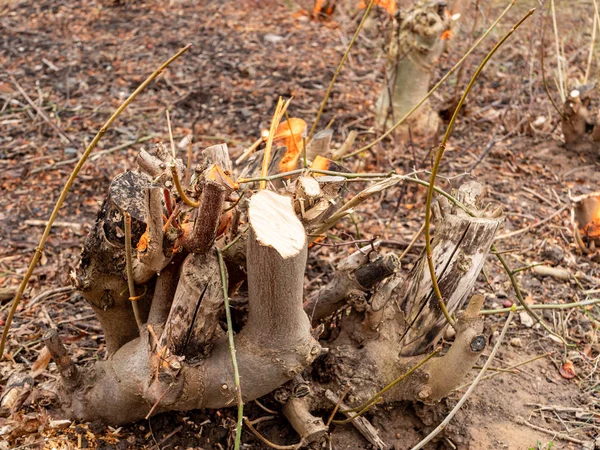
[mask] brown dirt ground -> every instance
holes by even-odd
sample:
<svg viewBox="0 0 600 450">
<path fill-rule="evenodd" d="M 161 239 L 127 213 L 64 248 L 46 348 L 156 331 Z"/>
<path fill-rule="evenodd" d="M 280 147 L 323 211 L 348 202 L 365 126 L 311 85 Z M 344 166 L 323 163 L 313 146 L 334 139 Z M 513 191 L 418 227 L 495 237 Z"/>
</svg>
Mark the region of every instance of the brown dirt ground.
<svg viewBox="0 0 600 450">
<path fill-rule="evenodd" d="M 105 357 L 101 330 L 91 311 L 77 294 L 57 295 L 32 304 L 31 299 L 49 289 L 68 285 L 68 272 L 77 262 L 79 249 L 112 177 L 132 164 L 140 144 L 114 150 L 116 146 L 141 139 L 166 140 L 165 108 L 170 108 L 176 139 L 193 131 L 196 150 L 224 140 L 235 155 L 255 139 L 261 129 L 267 127 L 277 96 L 295 96 L 289 113 L 311 122 L 359 17 L 339 9 L 332 21 L 314 21 L 296 13 L 296 3 L 281 0 L 133 2 L 115 5 L 91 1 L 9 0 L 0 3 L 0 212 L 0 288 L 19 284 L 42 230 L 26 220 L 46 220 L 75 159 L 116 106 L 161 62 L 189 41 L 195 47 L 147 89 L 107 133 L 96 152 L 112 150 L 86 164 L 58 218 L 75 225 L 55 227 L 21 305 L 7 347 L 10 358 L 0 364 L 2 386 L 14 371 L 29 371 L 42 349 L 40 335 L 50 326 L 57 326 L 71 353 L 81 364 Z M 471 175 L 490 188 L 489 200 L 505 207 L 505 234 L 537 223 L 567 204 L 569 195 L 597 190 L 600 155 L 595 151 L 572 152 L 562 147 L 558 117 L 544 94 L 539 67 L 542 21 L 538 11 L 489 63 L 474 89 L 450 141 L 441 172 L 450 179 L 440 184 L 447 189 L 489 149 Z M 581 445 L 553 436 L 559 432 L 581 441 L 595 440 L 598 428 L 598 308 L 544 312 L 547 321 L 575 347 L 565 350 L 536 325 L 529 329 L 515 320 L 493 366 L 503 368 L 552 351 L 552 355 L 521 367 L 517 374 L 503 373 L 482 383 L 432 449 L 526 449 L 554 441 L 554 449 L 578 449 Z M 60 431 L 49 429 L 45 394 L 58 377 L 53 363 L 36 380 L 36 388 L 24 410 L 9 418 L 0 418 L 0 429 L 13 429 L 13 434 L 0 436 L 0 448 L 208 449 L 230 447 L 234 428 L 233 411 L 198 411 L 166 415 L 118 429 L 92 424 L 73 424 Z M 541 261 L 569 269 L 579 282 L 537 277 L 528 270 L 517 275 L 527 300 L 532 303 L 564 303 L 586 299 L 584 291 L 598 288 L 600 265 L 579 253 L 573 239 L 568 208 L 543 225 L 497 243 L 514 268 Z M 379 133 L 371 129 L 372 109 L 382 82 L 385 56 L 375 28 L 362 35 L 344 68 L 321 122 L 323 126 L 333 119 L 336 143 L 341 143 L 351 129 L 359 130 L 361 142 L 368 142 Z M 384 252 L 404 248 L 423 221 L 424 190 L 403 185 L 357 208 L 358 227 L 363 238 L 382 237 L 386 242 Z M 385 442 L 397 449 L 411 448 L 455 406 L 464 388 L 434 408 L 406 404 L 381 407 L 367 414 Z M 583 80 L 589 46 L 593 3 L 557 1 L 557 21 L 568 62 L 569 89 Z M 431 161 L 431 147 L 389 141 L 347 164 L 352 170 L 427 169 Z M 469 5 L 460 32 L 436 68 L 435 80 L 447 71 L 504 6 L 504 1 L 485 2 L 478 14 Z M 462 78 L 452 77 L 435 98 L 438 106 L 464 86 L 481 59 L 496 40 L 536 1 L 522 1 L 467 62 Z M 510 285 L 496 260 L 491 256 L 476 291 L 486 294 L 487 307 L 494 308 L 515 301 Z M 370 446 L 349 426 L 333 428 L 329 449 L 366 449 Z M 349 248 L 320 247 L 312 252 L 312 272 L 329 269 Z M 283 419 L 261 424 L 261 430 L 276 443 L 294 443 L 297 437 Z M 72 141 L 65 143 L 23 99 L 9 73 Z M 554 78 L 556 61 L 550 23 L 546 23 L 546 76 Z M 576 377 L 567 381 L 557 370 L 568 358 L 574 362 Z M 345 223 L 335 232 L 346 241 L 357 238 L 355 228 Z M 247 429 L 242 438 L 246 448 L 265 448 Z M 503 316 L 493 316 L 486 322 L 490 335 L 502 328 Z M 253 419 L 265 414 L 253 403 L 245 411 Z M 422 247 L 417 245 L 408 257 L 407 269 Z M 599 70 L 595 59 L 590 80 L 598 80 Z M 325 279 L 307 280 L 312 290 Z M 0 322 L 6 318 L 7 303 L 0 308 Z M 551 431 L 542 433 L 522 421 Z M 554 82 L 549 89 L 558 98 Z"/>
</svg>

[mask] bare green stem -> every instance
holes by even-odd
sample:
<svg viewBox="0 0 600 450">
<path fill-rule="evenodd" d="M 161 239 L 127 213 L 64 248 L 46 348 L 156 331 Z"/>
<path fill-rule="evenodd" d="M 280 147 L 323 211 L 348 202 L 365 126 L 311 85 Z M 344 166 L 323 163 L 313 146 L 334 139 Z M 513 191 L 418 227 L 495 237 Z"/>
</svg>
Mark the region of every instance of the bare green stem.
<svg viewBox="0 0 600 450">
<path fill-rule="evenodd" d="M 244 416 L 243 415 L 243 410 L 244 406 L 242 396 L 238 366 L 237 361 L 230 307 L 228 293 L 228 284 L 226 270 L 221 250 L 217 249 L 218 260 L 219 264 L 223 293 L 226 316 L 228 341 L 234 374 L 234 381 L 236 389 L 236 396 L 238 404 L 238 413 L 234 446 L 234 450 L 239 450 L 241 443 L 242 425 Z M 236 241 L 234 240 L 230 245 L 231 245 Z"/>
</svg>

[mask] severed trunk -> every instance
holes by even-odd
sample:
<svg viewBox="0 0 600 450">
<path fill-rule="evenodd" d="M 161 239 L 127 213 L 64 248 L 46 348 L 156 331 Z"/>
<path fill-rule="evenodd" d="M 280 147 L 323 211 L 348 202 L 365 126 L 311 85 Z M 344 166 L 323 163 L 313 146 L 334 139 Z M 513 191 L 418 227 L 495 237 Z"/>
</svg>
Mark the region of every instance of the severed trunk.
<svg viewBox="0 0 600 450">
<path fill-rule="evenodd" d="M 428 91 L 433 69 L 444 48 L 444 42 L 441 38 L 443 33 L 449 28 L 449 21 L 446 11 L 446 2 L 437 1 L 413 7 L 402 19 L 397 31 L 393 33 L 389 48 L 386 72 L 386 83 L 381 92 L 376 105 L 376 124 L 387 129 L 402 118 L 425 97 Z M 412 137 L 428 137 L 436 134 L 440 123 L 439 117 L 427 100 L 403 125 L 396 129 L 397 135 L 404 139 L 409 136 L 409 128 Z"/>
</svg>

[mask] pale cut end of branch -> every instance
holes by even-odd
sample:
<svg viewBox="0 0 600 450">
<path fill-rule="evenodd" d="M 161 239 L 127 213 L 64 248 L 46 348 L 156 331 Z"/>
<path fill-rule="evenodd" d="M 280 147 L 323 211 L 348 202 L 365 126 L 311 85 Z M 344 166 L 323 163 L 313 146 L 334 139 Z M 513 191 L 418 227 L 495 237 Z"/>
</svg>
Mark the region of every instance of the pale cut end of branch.
<svg viewBox="0 0 600 450">
<path fill-rule="evenodd" d="M 305 245 L 306 237 L 304 228 L 295 214 L 291 199 L 268 190 L 263 190 L 252 196 L 249 208 L 249 219 L 250 223 L 259 243 L 265 246 L 272 247 L 285 259 L 298 255 Z"/>
</svg>

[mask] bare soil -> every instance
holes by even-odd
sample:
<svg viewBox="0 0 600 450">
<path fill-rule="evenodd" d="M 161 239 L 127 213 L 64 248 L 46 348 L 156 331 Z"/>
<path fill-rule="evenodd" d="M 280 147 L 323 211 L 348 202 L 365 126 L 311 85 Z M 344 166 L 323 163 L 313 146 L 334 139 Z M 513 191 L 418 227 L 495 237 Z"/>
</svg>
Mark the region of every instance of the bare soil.
<svg viewBox="0 0 600 450">
<path fill-rule="evenodd" d="M 0 373 L 2 387 L 14 372 L 29 372 L 42 351 L 41 336 L 47 327 L 57 327 L 79 365 L 106 357 L 101 330 L 89 306 L 73 291 L 35 300 L 39 294 L 69 284 L 68 277 L 112 177 L 131 166 L 139 148 L 168 137 L 164 110 L 170 109 L 176 140 L 193 132 L 195 150 L 226 141 L 235 157 L 268 126 L 278 96 L 294 97 L 289 115 L 303 118 L 311 125 L 328 84 L 361 16 L 342 0 L 332 19 L 314 20 L 298 11 L 298 3 L 281 0 L 130 2 L 8 0 L 0 3 L 0 230 L 0 288 L 15 288 L 22 278 L 42 232 L 38 222 L 46 220 L 77 157 L 117 105 L 164 60 L 190 41 L 194 47 L 144 92 L 107 133 L 75 183 L 50 238 L 15 319 Z M 578 251 L 571 228 L 569 196 L 598 190 L 599 150 L 572 152 L 562 146 L 559 116 L 543 91 L 539 56 L 545 24 L 546 73 L 551 94 L 557 101 L 555 47 L 547 9 L 536 12 L 492 59 L 476 84 L 451 139 L 442 166 L 442 188 L 456 187 L 461 180 L 474 178 L 488 186 L 490 202 L 502 206 L 507 220 L 497 245 L 514 269 L 538 262 L 570 270 L 569 282 L 519 271 L 517 279 L 529 304 L 564 303 L 582 300 L 600 284 L 600 265 Z M 483 382 L 431 449 L 538 449 L 552 441 L 555 449 L 576 449 L 597 437 L 599 424 L 598 393 L 598 307 L 539 312 L 572 347 L 564 348 L 537 324 L 530 328 L 516 319 L 492 367 L 501 369 L 550 353 L 509 373 L 494 371 L 494 378 Z M 166 414 L 119 429 L 96 424 L 71 423 L 60 429 L 50 427 L 54 408 L 51 392 L 58 375 L 53 362 L 36 377 L 34 390 L 21 411 L 0 420 L 0 448 L 196 449 L 231 448 L 235 426 L 234 410 Z M 332 122 L 335 143 L 342 143 L 350 130 L 358 130 L 360 145 L 378 136 L 381 130 L 372 130 L 373 107 L 384 79 L 385 52 L 377 24 L 361 34 L 335 87 L 320 126 Z M 344 221 L 333 233 L 343 240 L 383 238 L 385 251 L 402 252 L 424 219 L 425 190 L 404 184 L 358 207 L 355 214 L 357 225 Z M 390 448 L 410 449 L 441 421 L 465 391 L 464 387 L 436 406 L 404 404 L 380 406 L 366 414 Z M 593 3 L 557 1 L 557 22 L 568 64 L 568 89 L 578 86 L 585 73 L 593 14 Z M 350 170 L 429 170 L 435 141 L 425 144 L 388 141 L 344 163 Z M 505 7 L 504 2 L 482 2 L 479 12 L 468 4 L 459 30 L 435 70 L 434 81 L 440 78 Z M 462 90 L 485 53 L 536 1 L 519 2 L 489 39 L 468 59 L 461 77 L 453 76 L 434 98 L 438 108 Z M 508 279 L 492 254 L 475 290 L 486 295 L 486 308 L 495 309 L 517 302 Z M 333 264 L 354 249 L 331 239 L 311 250 L 307 290 L 324 284 Z M 258 425 L 263 434 L 283 446 L 297 442 L 298 437 L 280 414 Z M 328 449 L 366 449 L 370 446 L 350 425 L 334 427 Z M 22 96 L 20 86 L 68 138 L 61 137 Z M 506 314 L 488 317 L 486 327 L 493 344 Z M 245 428 L 242 439 L 245 449 L 267 448 Z M 253 402 L 244 409 L 250 420 L 269 415 Z M 423 247 L 422 238 L 406 257 L 403 267 L 409 269 Z M 568 360 L 574 363 L 575 378 L 566 379 L 559 370 Z M 597 81 L 600 71 L 594 57 L 590 80 Z M 9 311 L 6 299 L 0 308 L 0 325 Z M 272 399 L 264 398 L 266 407 L 278 408 Z M 374 16 L 382 23 L 386 15 L 378 10 Z"/>
</svg>

